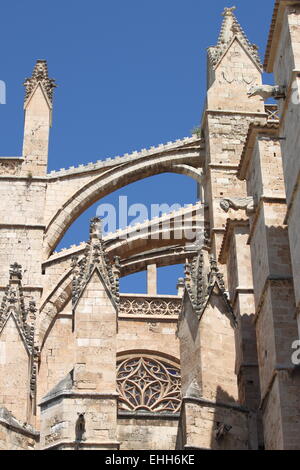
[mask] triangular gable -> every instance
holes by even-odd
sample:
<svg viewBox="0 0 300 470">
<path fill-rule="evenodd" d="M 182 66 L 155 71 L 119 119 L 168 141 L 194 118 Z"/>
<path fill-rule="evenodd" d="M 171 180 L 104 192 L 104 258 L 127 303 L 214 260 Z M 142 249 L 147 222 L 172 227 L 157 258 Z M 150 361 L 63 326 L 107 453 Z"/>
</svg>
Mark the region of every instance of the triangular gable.
<svg viewBox="0 0 300 470">
<path fill-rule="evenodd" d="M 232 326 L 237 326 L 237 321 L 226 292 L 223 275 L 219 270 L 216 260 L 212 257 L 208 259 L 207 254 L 205 257 L 203 250 L 200 250 L 197 257 L 190 263 L 186 264 L 185 295 L 189 296 L 190 301 L 199 320 L 201 319 L 214 293 L 222 298 L 224 302 L 225 308 L 232 323 Z"/>
<path fill-rule="evenodd" d="M 246 48 L 242 41 L 241 41 L 237 35 L 235 35 L 232 39 L 231 41 L 218 60 L 218 61 L 214 67 L 215 71 L 216 70 L 222 62 L 224 58 L 227 54 L 234 43 L 236 41 L 237 41 L 243 50 L 250 59 L 254 65 L 258 70 L 261 74 L 262 70 L 262 68 L 261 67 L 250 52 L 248 48 Z"/>
<path fill-rule="evenodd" d="M 88 285 L 94 273 L 97 272 L 108 296 L 111 300 L 114 307 L 117 311 L 119 302 L 119 258 L 115 258 L 115 263 L 111 264 L 106 254 L 103 246 L 101 220 L 100 218 L 92 218 L 90 225 L 90 240 L 86 246 L 84 256 L 80 261 L 77 256 L 72 259 L 73 274 L 72 291 L 72 295 L 73 313 L 75 310 L 79 301 Z"/>
<path fill-rule="evenodd" d="M 118 310 L 115 300 L 111 292 L 108 288 L 104 278 L 99 268 L 99 266 L 95 265 L 92 269 L 81 290 L 77 298 L 76 297 L 76 301 L 73 305 L 73 312 L 75 312 L 76 308 L 84 294 L 84 293 L 88 287 L 95 273 L 97 274 L 99 278 L 99 282 L 101 283 L 104 288 L 107 295 L 110 299 L 116 311 Z"/>
<path fill-rule="evenodd" d="M 224 19 L 222 23 L 220 34 L 218 40 L 217 45 L 208 48 L 208 57 L 214 69 L 216 69 L 219 64 L 226 53 L 231 46 L 235 39 L 237 39 L 247 54 L 251 59 L 260 72 L 262 72 L 263 68 L 258 52 L 258 47 L 250 42 L 234 14 L 235 7 L 230 8 L 225 8 L 223 13 Z"/>
<path fill-rule="evenodd" d="M 19 324 L 16 314 L 13 309 L 11 309 L 8 314 L 4 322 L 1 326 L 0 333 L 0 339 L 9 321 L 11 317 L 12 318 L 15 324 L 17 330 L 28 355 L 29 357 L 31 354 L 31 349 L 29 349 L 28 342 L 26 337 L 22 329 Z"/>
</svg>

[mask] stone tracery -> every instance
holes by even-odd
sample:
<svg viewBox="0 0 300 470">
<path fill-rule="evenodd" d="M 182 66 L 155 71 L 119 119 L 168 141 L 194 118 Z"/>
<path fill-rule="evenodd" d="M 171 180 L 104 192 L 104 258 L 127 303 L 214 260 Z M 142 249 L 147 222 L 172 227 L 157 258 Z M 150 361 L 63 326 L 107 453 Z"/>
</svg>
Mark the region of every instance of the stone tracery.
<svg viewBox="0 0 300 470">
<path fill-rule="evenodd" d="M 140 356 L 119 361 L 117 371 L 117 380 L 118 390 L 120 394 L 119 403 L 119 410 L 126 411 L 138 411 L 162 413 L 162 412 L 175 413 L 179 411 L 181 403 L 180 393 L 181 391 L 181 381 L 179 368 L 160 359 Z"/>
</svg>

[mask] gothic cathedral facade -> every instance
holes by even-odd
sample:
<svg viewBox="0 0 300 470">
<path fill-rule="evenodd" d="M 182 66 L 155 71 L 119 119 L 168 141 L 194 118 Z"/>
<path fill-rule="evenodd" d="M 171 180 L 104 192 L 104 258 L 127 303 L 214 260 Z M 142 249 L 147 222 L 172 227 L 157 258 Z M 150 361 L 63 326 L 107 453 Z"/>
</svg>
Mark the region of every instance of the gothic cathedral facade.
<svg viewBox="0 0 300 470">
<path fill-rule="evenodd" d="M 260 61 L 257 47 L 250 42 L 238 21 L 233 8 L 225 8 L 221 30 L 216 46 L 208 48 L 208 71 L 207 98 L 201 125 L 194 136 L 112 159 L 47 173 L 48 149 L 55 82 L 49 78 L 46 60 L 37 61 L 32 74 L 25 82 L 25 125 L 22 157 L 0 157 L 0 450 L 161 450 L 189 449 L 238 450 L 300 450 L 300 377 L 299 360 L 300 266 L 300 104 L 300 0 L 276 0 L 264 65 Z M 56 247 L 71 224 L 96 201 L 116 190 L 141 179 L 164 172 L 184 174 L 196 180 L 202 193 L 201 202 L 163 217 L 148 221 L 132 234 L 132 228 L 103 236 L 100 218 L 91 219 L 89 241 L 55 253 Z M 156 271 L 158 267 L 185 263 L 185 278 L 178 281 L 178 295 L 157 295 Z M 148 277 L 148 294 L 120 294 L 119 277 L 145 270 Z M 172 236 L 178 229 L 176 221 L 183 213 L 196 234 L 193 241 Z M 275 86 L 262 84 L 262 72 L 274 73 Z M 271 96 L 278 104 L 265 104 Z M 170 236 L 165 238 L 165 218 Z"/>
</svg>

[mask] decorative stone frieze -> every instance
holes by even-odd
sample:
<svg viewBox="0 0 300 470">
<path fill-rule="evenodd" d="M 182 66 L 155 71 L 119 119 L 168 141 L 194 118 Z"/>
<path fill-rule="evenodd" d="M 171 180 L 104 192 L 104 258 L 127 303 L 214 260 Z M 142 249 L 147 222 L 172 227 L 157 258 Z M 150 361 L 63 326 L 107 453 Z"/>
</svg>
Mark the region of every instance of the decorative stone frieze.
<svg viewBox="0 0 300 470">
<path fill-rule="evenodd" d="M 159 298 L 155 297 L 151 298 L 141 296 L 139 297 L 133 296 L 127 295 L 129 296 L 122 296 L 120 300 L 120 304 L 119 315 L 146 316 L 176 316 L 180 314 L 182 301 L 180 298 L 176 299 L 171 299 Z"/>
</svg>

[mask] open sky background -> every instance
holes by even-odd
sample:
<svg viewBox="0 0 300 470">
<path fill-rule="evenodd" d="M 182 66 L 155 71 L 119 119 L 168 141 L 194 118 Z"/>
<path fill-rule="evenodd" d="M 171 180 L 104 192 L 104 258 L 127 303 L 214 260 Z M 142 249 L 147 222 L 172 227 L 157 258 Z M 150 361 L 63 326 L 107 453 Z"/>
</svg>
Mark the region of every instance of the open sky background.
<svg viewBox="0 0 300 470">
<path fill-rule="evenodd" d="M 206 89 L 206 49 L 217 42 L 224 7 L 233 5 L 230 1 L 172 0 L 87 0 L 83 2 L 76 0 L 52 0 L 51 3 L 41 0 L 12 0 L 1 3 L 0 52 L 0 79 L 7 83 L 7 105 L 0 105 L 0 155 L 5 156 L 21 156 L 23 127 L 23 78 L 30 76 L 36 59 L 47 59 L 50 77 L 56 79 L 58 87 L 55 91 L 53 123 L 49 153 L 49 171 L 112 157 L 191 135 L 191 130 L 200 123 Z M 185 204 L 194 203 L 197 197 L 195 181 L 180 175 L 166 174 L 153 177 L 126 187 L 101 201 L 118 205 L 118 195 L 127 195 L 129 203 L 142 203 L 150 207 L 152 203 Z M 236 14 L 249 39 L 258 45 L 263 59 L 275 0 L 235 0 Z M 58 248 L 66 247 L 88 239 L 89 219 L 96 214 L 97 204 L 84 213 L 70 228 Z M 181 266 L 159 269 L 159 293 L 176 293 L 176 279 L 183 275 Z M 121 292 L 146 292 L 145 272 L 122 279 Z M 265 83 L 272 83 L 272 77 L 265 76 Z"/>
</svg>

